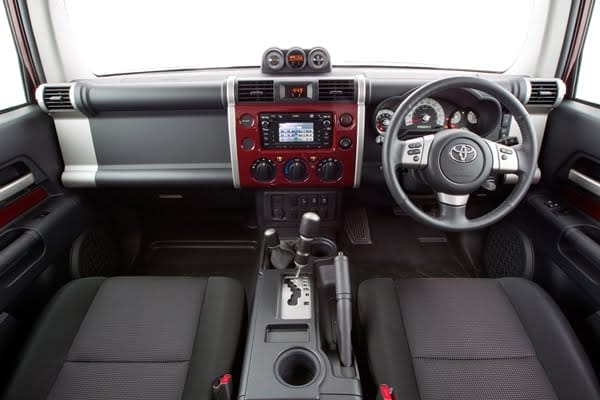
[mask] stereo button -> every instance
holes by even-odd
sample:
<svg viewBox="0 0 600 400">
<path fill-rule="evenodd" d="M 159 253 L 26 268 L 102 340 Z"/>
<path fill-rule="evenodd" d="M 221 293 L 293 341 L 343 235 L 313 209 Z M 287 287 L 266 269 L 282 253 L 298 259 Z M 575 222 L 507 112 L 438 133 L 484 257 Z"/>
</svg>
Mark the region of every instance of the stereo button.
<svg viewBox="0 0 600 400">
<path fill-rule="evenodd" d="M 339 142 L 339 147 L 343 149 L 349 149 L 352 145 L 352 140 L 348 137 L 342 137 Z"/>
<path fill-rule="evenodd" d="M 245 114 L 241 116 L 240 120 L 240 124 L 245 127 L 252 127 L 254 123 L 254 117 L 250 114 Z"/>
<path fill-rule="evenodd" d="M 340 124 L 345 127 L 347 127 L 351 126 L 353 122 L 353 118 L 351 114 L 347 113 L 345 113 L 340 116 Z"/>
</svg>

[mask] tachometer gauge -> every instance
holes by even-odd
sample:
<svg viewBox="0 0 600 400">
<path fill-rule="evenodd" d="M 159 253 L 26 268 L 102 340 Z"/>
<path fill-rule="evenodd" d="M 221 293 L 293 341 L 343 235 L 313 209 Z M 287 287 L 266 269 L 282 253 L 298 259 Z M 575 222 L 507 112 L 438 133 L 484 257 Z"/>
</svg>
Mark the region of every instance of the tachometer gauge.
<svg viewBox="0 0 600 400">
<path fill-rule="evenodd" d="M 444 126 L 445 118 L 445 113 L 443 108 L 439 102 L 431 98 L 425 98 L 418 103 L 407 115 L 405 118 L 405 125 L 422 129 L 442 128 Z"/>
<path fill-rule="evenodd" d="M 450 120 L 451 127 L 453 127 L 459 123 L 461 122 L 463 114 L 461 111 L 457 110 L 451 115 Z"/>
<path fill-rule="evenodd" d="M 476 125 L 478 122 L 478 117 L 476 113 L 472 111 L 469 111 L 467 114 L 467 122 L 468 120 L 469 124 Z"/>
<path fill-rule="evenodd" d="M 377 112 L 375 120 L 375 124 L 377 132 L 382 135 L 386 133 L 388 127 L 394 114 L 394 111 L 389 109 L 382 109 Z"/>
</svg>

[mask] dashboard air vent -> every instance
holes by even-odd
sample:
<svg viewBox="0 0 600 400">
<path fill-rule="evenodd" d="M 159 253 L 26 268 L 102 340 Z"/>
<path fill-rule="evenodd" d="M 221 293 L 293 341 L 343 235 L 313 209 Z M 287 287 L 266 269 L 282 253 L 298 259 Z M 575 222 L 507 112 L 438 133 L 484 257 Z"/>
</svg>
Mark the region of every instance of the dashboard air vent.
<svg viewBox="0 0 600 400">
<path fill-rule="evenodd" d="M 42 87 L 42 101 L 44 105 L 49 112 L 58 111 L 64 111 L 73 110 L 74 108 L 70 98 L 70 85 L 46 85 Z"/>
<path fill-rule="evenodd" d="M 255 81 L 239 81 L 238 86 L 237 97 L 239 102 L 274 102 L 274 82 L 271 80 L 257 80 Z"/>
<path fill-rule="evenodd" d="M 561 87 L 562 81 L 556 80 L 530 80 L 531 92 L 527 105 L 530 106 L 555 107 L 561 101 L 565 91 Z"/>
<path fill-rule="evenodd" d="M 319 100 L 322 101 L 355 101 L 355 84 L 354 80 L 350 79 L 348 80 L 319 80 L 318 86 Z"/>
</svg>

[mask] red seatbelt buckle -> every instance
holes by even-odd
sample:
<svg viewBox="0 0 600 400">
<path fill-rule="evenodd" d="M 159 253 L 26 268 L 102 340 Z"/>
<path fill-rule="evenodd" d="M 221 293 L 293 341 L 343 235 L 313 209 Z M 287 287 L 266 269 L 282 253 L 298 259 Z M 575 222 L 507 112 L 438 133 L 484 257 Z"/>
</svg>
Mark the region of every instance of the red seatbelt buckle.
<svg viewBox="0 0 600 400">
<path fill-rule="evenodd" d="M 378 391 L 377 400 L 395 400 L 395 398 L 393 392 L 393 388 L 390 387 L 386 384 L 381 384 Z"/>
<path fill-rule="evenodd" d="M 215 400 L 233 400 L 233 385 L 232 378 L 231 374 L 225 374 L 213 380 L 212 387 L 213 395 Z"/>
</svg>

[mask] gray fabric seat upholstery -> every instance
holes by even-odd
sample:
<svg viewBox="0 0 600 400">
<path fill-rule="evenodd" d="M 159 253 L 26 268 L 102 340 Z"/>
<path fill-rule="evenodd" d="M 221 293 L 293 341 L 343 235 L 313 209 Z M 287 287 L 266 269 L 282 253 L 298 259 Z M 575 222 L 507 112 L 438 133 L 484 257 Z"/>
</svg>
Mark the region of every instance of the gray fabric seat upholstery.
<svg viewBox="0 0 600 400">
<path fill-rule="evenodd" d="M 237 349 L 244 310 L 243 289 L 237 281 L 228 278 L 138 277 L 117 277 L 113 278 L 86 278 L 73 281 L 60 290 L 40 317 L 6 393 L 6 399 L 196 399 L 212 399 L 211 383 L 214 378 L 231 371 Z"/>
<path fill-rule="evenodd" d="M 532 282 L 520 278 L 488 279 L 448 279 L 411 279 L 395 281 L 388 279 L 375 279 L 361 283 L 358 296 L 359 314 L 368 350 L 369 366 L 376 384 L 387 384 L 394 388 L 396 398 L 400 400 L 427 399 L 558 399 L 599 400 L 600 396 L 597 379 L 587 357 L 564 316 L 546 293 Z"/>
</svg>

